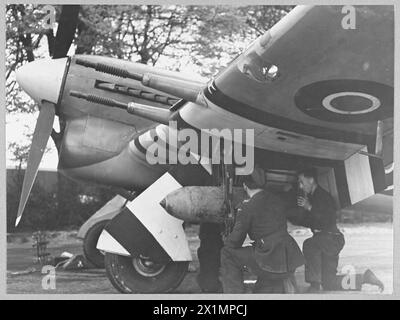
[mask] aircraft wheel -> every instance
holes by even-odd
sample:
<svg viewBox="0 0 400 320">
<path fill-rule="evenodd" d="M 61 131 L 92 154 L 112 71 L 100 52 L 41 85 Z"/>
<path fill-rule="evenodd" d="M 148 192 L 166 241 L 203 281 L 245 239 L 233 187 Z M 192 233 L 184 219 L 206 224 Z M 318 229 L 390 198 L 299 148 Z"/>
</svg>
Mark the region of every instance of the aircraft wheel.
<svg viewBox="0 0 400 320">
<path fill-rule="evenodd" d="M 86 234 L 83 243 L 83 252 L 86 259 L 88 261 L 96 267 L 99 268 L 105 268 L 104 259 L 104 253 L 97 249 L 96 246 L 101 233 L 106 225 L 109 223 L 109 220 L 104 220 L 99 222 L 98 222 L 91 227 Z"/>
<path fill-rule="evenodd" d="M 105 253 L 105 266 L 107 275 L 114 287 L 119 291 L 123 293 L 163 293 L 170 292 L 177 288 L 184 278 L 187 272 L 189 263 L 188 261 L 176 262 L 156 263 L 147 258 L 142 256 L 136 257 L 127 257 L 110 253 Z"/>
</svg>

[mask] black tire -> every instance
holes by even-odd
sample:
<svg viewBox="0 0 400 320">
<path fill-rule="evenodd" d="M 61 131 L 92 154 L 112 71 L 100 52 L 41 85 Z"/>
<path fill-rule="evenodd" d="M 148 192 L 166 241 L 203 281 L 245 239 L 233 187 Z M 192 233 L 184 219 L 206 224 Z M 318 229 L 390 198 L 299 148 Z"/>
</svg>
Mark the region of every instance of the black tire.
<svg viewBox="0 0 400 320">
<path fill-rule="evenodd" d="M 179 262 L 168 262 L 161 264 L 154 264 L 154 272 L 144 275 L 143 270 L 138 270 L 138 265 L 143 263 L 139 261 L 146 261 L 150 262 L 150 260 L 137 257 L 127 257 L 110 253 L 105 253 L 105 266 L 107 275 L 110 281 L 117 290 L 122 293 L 166 293 L 175 290 L 183 280 L 187 272 L 189 264 L 189 261 Z"/>
<path fill-rule="evenodd" d="M 106 225 L 109 223 L 109 220 L 105 220 L 98 222 L 91 227 L 88 230 L 83 241 L 83 253 L 86 260 L 92 264 L 97 268 L 105 269 L 104 258 L 104 254 L 96 248 L 97 243 L 101 233 Z"/>
</svg>

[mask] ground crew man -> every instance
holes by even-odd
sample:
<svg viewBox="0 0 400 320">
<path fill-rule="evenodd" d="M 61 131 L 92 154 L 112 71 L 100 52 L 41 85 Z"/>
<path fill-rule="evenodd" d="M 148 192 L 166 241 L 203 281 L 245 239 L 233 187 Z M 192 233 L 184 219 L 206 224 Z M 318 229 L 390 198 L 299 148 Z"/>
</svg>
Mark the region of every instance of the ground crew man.
<svg viewBox="0 0 400 320">
<path fill-rule="evenodd" d="M 203 293 L 222 293 L 222 285 L 219 279 L 220 259 L 220 252 L 223 245 L 222 235 L 223 225 L 212 223 L 200 223 L 199 233 L 200 245 L 197 252 L 200 266 L 198 274 L 196 277 L 197 282 L 200 288 Z M 213 175 L 211 175 L 205 171 L 201 165 L 197 164 L 191 164 L 183 165 L 179 163 L 177 165 L 171 168 L 170 173 L 179 183 L 185 186 L 205 186 L 218 185 L 217 171 L 218 165 L 213 165 Z"/>
<path fill-rule="evenodd" d="M 300 249 L 295 241 L 287 232 L 287 222 L 285 214 L 285 204 L 279 196 L 272 191 L 264 190 L 265 176 L 263 169 L 256 168 L 251 176 L 245 177 L 243 185 L 250 199 L 244 201 L 237 213 L 236 220 L 233 230 L 227 238 L 221 252 L 221 277 L 224 293 L 244 293 L 243 272 L 245 268 L 257 275 L 258 279 L 253 292 L 258 293 L 285 293 L 284 281 L 292 276 L 296 268 L 304 264 L 304 260 Z M 254 241 L 252 245 L 242 247 L 247 234 Z"/>
<path fill-rule="evenodd" d="M 223 246 L 222 232 L 224 227 L 224 225 L 212 223 L 200 223 L 199 233 L 200 245 L 197 251 L 200 267 L 198 275 L 196 277 L 197 282 L 203 293 L 222 293 L 222 285 L 219 279 L 220 261 L 220 253 Z"/>
<path fill-rule="evenodd" d="M 318 185 L 317 180 L 317 173 L 315 169 L 309 168 L 298 172 L 298 185 L 300 193 L 297 196 L 297 207 L 300 210 L 289 210 L 288 218 L 292 223 L 310 228 L 313 233 L 312 237 L 304 241 L 303 246 L 303 254 L 306 260 L 305 267 L 305 281 L 310 284 L 307 292 L 314 293 L 321 290 L 321 285 L 324 290 L 361 290 L 362 283 L 367 283 L 376 285 L 383 291 L 383 283 L 369 269 L 363 274 L 355 275 L 354 288 L 343 286 L 343 277 L 346 275 L 337 275 L 337 270 L 340 252 L 343 248 L 345 243 L 344 237 L 337 227 L 336 220 L 336 212 L 334 200 L 329 193 Z"/>
</svg>

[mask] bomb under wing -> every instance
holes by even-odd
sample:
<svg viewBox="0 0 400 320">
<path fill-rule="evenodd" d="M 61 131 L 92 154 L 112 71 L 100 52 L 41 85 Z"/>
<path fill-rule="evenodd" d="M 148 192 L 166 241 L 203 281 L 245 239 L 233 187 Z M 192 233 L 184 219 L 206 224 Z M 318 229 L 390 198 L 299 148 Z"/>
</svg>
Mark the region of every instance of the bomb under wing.
<svg viewBox="0 0 400 320">
<path fill-rule="evenodd" d="M 212 223 L 219 223 L 223 222 L 226 216 L 226 212 L 224 198 L 224 193 L 222 187 L 204 186 L 187 186 L 179 189 L 167 195 L 159 204 L 171 215 L 186 222 L 197 223 L 209 222 Z M 245 191 L 240 187 L 233 187 L 233 206 L 235 207 L 245 199 L 246 197 Z"/>
</svg>

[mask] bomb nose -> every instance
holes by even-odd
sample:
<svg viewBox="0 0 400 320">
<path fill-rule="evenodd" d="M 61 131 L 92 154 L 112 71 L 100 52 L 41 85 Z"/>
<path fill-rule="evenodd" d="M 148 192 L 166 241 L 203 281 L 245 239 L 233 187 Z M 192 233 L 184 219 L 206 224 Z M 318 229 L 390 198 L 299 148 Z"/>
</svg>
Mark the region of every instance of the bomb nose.
<svg viewBox="0 0 400 320">
<path fill-rule="evenodd" d="M 166 209 L 166 199 L 165 198 L 161 200 L 160 203 L 159 203 L 162 208 Z"/>
<path fill-rule="evenodd" d="M 44 100 L 57 104 L 59 99 L 68 58 L 62 58 L 58 59 L 44 59 L 31 62 L 23 66 L 16 71 L 16 79 L 21 88 L 31 97 L 37 102 L 41 103 Z"/>
</svg>

